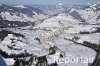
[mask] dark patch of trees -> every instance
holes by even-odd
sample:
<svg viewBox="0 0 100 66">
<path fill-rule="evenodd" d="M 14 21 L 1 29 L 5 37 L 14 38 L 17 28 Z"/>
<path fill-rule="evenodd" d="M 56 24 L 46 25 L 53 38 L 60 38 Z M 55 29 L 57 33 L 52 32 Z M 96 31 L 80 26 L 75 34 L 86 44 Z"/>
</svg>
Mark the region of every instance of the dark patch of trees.
<svg viewBox="0 0 100 66">
<path fill-rule="evenodd" d="M 28 59 L 25 57 L 21 57 L 13 59 L 15 60 L 15 62 L 14 66 L 27 66 L 25 65 L 30 66 L 31 66 L 33 61 L 35 61 L 36 61 L 36 60 L 37 59 L 37 61 L 36 65 L 37 66 L 47 66 L 47 60 L 46 56 L 37 57 L 37 56 L 30 56 L 30 58 Z M 35 60 L 32 59 L 35 57 L 36 58 Z"/>
<path fill-rule="evenodd" d="M 53 63 L 47 66 L 58 66 L 57 62 Z"/>
<path fill-rule="evenodd" d="M 36 65 L 37 66 L 47 66 L 47 60 L 46 56 L 42 56 L 37 58 L 38 60 L 38 61 Z"/>
<path fill-rule="evenodd" d="M 26 22 L 14 21 L 2 20 L 0 20 L 0 28 L 13 27 L 20 27 L 29 26 L 30 24 L 30 22 Z"/>
<path fill-rule="evenodd" d="M 49 50 L 49 55 L 52 55 L 56 53 L 56 51 L 57 47 L 53 46 L 55 47 L 50 47 Z"/>
<path fill-rule="evenodd" d="M 0 37 L 1 41 L 5 39 L 4 38 L 9 34 L 12 34 L 16 36 L 16 37 L 20 37 L 25 38 L 25 36 L 21 34 L 12 32 L 13 31 L 1 30 L 0 33 Z"/>
<path fill-rule="evenodd" d="M 80 30 L 80 34 L 89 34 L 91 33 L 87 31 L 81 32 Z"/>
<path fill-rule="evenodd" d="M 14 58 L 15 61 L 14 66 L 27 66 L 25 65 L 30 66 L 31 66 L 32 62 L 33 62 L 33 58 L 31 57 L 28 59 L 24 57 L 20 57 L 22 58 Z"/>
<path fill-rule="evenodd" d="M 12 54 L 14 53 L 8 54 L 7 52 L 3 51 L 0 49 L 0 54 L 5 58 L 14 58 L 25 57 L 32 56 L 32 54 L 30 54 L 27 52 L 20 53 L 18 54 Z"/>
<path fill-rule="evenodd" d="M 100 33 L 100 27 L 96 27 L 95 26 L 96 30 L 92 32 L 84 31 L 85 32 L 80 31 L 80 34 L 89 34 L 96 33 Z"/>
<path fill-rule="evenodd" d="M 0 49 L 0 53 L 4 58 L 8 58 L 8 54 Z"/>
</svg>

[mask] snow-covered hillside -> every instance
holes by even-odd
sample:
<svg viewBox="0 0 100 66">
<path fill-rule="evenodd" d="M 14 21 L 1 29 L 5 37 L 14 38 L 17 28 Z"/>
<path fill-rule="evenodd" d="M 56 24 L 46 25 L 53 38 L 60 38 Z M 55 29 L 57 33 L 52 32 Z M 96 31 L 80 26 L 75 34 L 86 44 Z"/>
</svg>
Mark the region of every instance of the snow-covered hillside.
<svg viewBox="0 0 100 66">
<path fill-rule="evenodd" d="M 8 24 L 8 23 L 12 25 L 10 26 L 16 26 L 14 25 L 13 25 L 9 22 L 17 22 L 15 21 L 21 22 L 25 22 L 23 23 L 27 22 L 31 22 L 31 23 L 41 20 L 45 19 L 49 16 L 45 14 L 41 9 L 29 6 L 20 5 L 14 6 L 10 6 L 2 4 L 0 7 L 0 22 L 4 22 L 3 23 L 3 25 L 6 26 L 6 24 Z M 19 26 L 18 24 L 17 26 Z M 8 26 L 9 26 L 10 25 L 8 25 Z M 1 24 L 2 24 L 2 23 L 1 23 Z"/>
<path fill-rule="evenodd" d="M 48 66 L 46 65 L 57 66 L 90 66 L 93 62 L 95 60 L 96 54 L 99 50 L 98 51 L 97 47 L 100 43 L 100 4 L 98 3 L 96 4 L 92 4 L 84 6 L 79 6 L 81 5 L 76 6 L 70 5 L 65 5 L 61 4 L 54 6 L 30 6 L 19 5 L 15 6 L 0 5 L 0 27 L 3 26 L 5 27 L 1 28 L 0 29 L 0 53 L 4 58 L 7 64 L 7 65 L 11 66 L 13 65 L 22 66 L 20 65 L 35 66 L 41 64 L 41 66 Z M 76 58 L 77 60 L 77 62 L 73 62 Z M 66 62 L 69 58 L 70 62 Z M 46 9 L 44 8 L 48 9 L 47 11 L 42 9 Z M 8 26 L 9 24 L 10 28 L 4 26 Z M 11 26 L 15 26 L 16 24 L 16 28 Z M 86 61 L 86 59 L 89 59 L 89 61 Z M 20 26 L 20 27 L 18 26 L 19 24 Z M 55 13 L 52 12 L 54 11 Z M 35 21 L 35 25 L 34 23 Z M 24 28 L 23 26 L 24 24 Z"/>
</svg>

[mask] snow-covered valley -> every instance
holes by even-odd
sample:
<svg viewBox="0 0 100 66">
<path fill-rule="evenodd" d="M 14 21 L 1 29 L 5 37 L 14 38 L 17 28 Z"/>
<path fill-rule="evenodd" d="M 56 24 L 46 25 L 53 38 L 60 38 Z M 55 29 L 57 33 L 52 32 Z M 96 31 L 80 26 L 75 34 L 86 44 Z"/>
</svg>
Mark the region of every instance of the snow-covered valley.
<svg viewBox="0 0 100 66">
<path fill-rule="evenodd" d="M 35 7 L 24 6 L 22 5 L 14 6 L 10 6 L 4 5 L 0 6 L 0 50 L 0 54 L 2 55 L 8 66 L 25 66 L 23 65 L 32 66 L 41 66 L 91 66 L 91 65 L 94 61 L 98 52 L 100 52 L 100 50 L 97 49 L 98 46 L 100 46 L 100 4 L 96 3 L 97 4 L 93 4 L 85 6 L 77 6 L 79 7 L 60 5 L 56 5 L 56 9 L 55 10 L 53 10 L 58 12 L 53 14 L 53 11 L 52 10 L 42 10 L 47 7 L 43 7 L 45 8 L 39 6 Z M 75 61 L 76 59 L 76 63 Z"/>
</svg>

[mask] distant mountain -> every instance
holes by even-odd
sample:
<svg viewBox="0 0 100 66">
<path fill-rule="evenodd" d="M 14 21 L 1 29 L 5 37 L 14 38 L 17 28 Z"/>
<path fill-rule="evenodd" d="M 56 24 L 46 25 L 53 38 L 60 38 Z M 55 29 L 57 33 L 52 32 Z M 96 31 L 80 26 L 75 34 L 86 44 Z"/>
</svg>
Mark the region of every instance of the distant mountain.
<svg viewBox="0 0 100 66">
<path fill-rule="evenodd" d="M 35 5 L 31 6 L 23 5 L 17 5 L 15 6 L 14 4 L 14 6 L 2 4 L 1 6 L 0 4 L 0 26 L 19 26 L 19 23 L 22 27 L 22 25 L 25 26 L 30 25 L 30 23 L 36 22 L 40 22 L 41 20 L 41 22 L 46 19 L 56 16 L 58 15 L 56 14 L 66 13 L 64 14 L 69 15 L 73 17 L 72 19 L 74 20 L 74 19 L 79 21 L 80 22 L 88 24 L 100 24 L 100 4 L 98 3 L 94 4 L 84 5 L 71 5 L 65 4 L 67 5 L 62 4 L 54 5 Z M 24 22 L 26 24 L 23 24 Z M 16 24 L 14 23 L 17 22 Z M 23 23 L 21 23 L 22 21 Z"/>
<path fill-rule="evenodd" d="M 40 20 L 45 18 L 45 17 L 44 13 L 41 9 L 29 6 L 20 5 L 14 6 L 10 6 L 2 4 L 0 7 L 0 25 L 5 25 L 6 23 L 6 27 L 8 25 L 8 27 L 11 22 L 13 23 L 16 22 L 18 23 L 23 22 L 33 22 L 39 19 L 40 19 Z M 14 25 L 10 24 L 12 25 L 10 26 L 16 26 Z M 8 23 L 8 22 L 9 22 L 10 23 Z M 17 23 L 17 25 L 18 25 L 18 24 Z"/>
<path fill-rule="evenodd" d="M 86 23 L 93 24 L 98 24 L 99 23 L 100 25 L 100 17 L 99 19 L 100 13 L 100 4 L 98 3 L 94 4 L 92 4 L 83 6 L 79 9 L 73 8 L 71 9 L 69 14 L 74 17 L 74 18 Z"/>
</svg>

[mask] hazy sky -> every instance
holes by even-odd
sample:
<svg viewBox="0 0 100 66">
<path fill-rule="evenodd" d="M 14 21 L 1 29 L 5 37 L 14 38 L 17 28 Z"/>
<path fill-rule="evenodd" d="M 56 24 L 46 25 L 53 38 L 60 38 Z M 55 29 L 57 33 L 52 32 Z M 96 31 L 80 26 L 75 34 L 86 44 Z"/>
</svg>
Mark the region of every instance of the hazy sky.
<svg viewBox="0 0 100 66">
<path fill-rule="evenodd" d="M 45 4 L 56 4 L 60 3 L 69 4 L 84 4 L 91 3 L 100 2 L 100 0 L 0 0 L 0 4 L 4 4 L 15 5 L 21 4 L 28 5 L 33 5 L 36 4 L 34 5 Z"/>
</svg>

